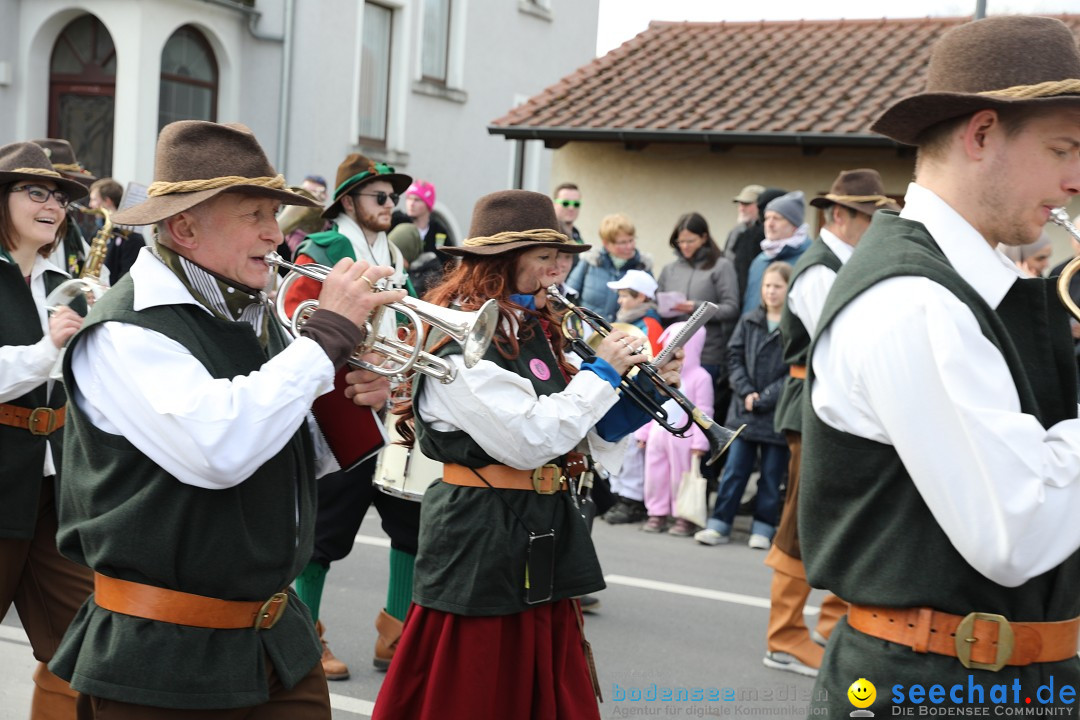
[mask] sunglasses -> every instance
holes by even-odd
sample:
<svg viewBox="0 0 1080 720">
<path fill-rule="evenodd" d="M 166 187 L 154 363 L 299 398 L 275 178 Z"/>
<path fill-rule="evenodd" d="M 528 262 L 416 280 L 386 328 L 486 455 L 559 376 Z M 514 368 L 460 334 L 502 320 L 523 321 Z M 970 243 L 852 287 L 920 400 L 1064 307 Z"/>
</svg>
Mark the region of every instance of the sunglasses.
<svg viewBox="0 0 1080 720">
<path fill-rule="evenodd" d="M 388 198 L 391 200 L 393 205 L 397 205 L 401 195 L 395 192 L 387 193 L 383 191 L 378 191 L 373 193 L 356 193 L 356 195 L 361 195 L 374 197 L 378 206 L 384 206 Z"/>
<path fill-rule="evenodd" d="M 565 208 L 573 207 L 574 208 L 580 208 L 581 204 L 581 200 L 558 199 L 554 202 Z"/>
<path fill-rule="evenodd" d="M 70 201 L 68 194 L 61 190 L 49 190 L 41 186 L 35 185 L 24 185 L 11 188 L 10 192 L 26 191 L 30 199 L 34 202 L 42 204 L 46 203 L 50 197 L 53 197 L 61 208 L 66 208 Z"/>
</svg>

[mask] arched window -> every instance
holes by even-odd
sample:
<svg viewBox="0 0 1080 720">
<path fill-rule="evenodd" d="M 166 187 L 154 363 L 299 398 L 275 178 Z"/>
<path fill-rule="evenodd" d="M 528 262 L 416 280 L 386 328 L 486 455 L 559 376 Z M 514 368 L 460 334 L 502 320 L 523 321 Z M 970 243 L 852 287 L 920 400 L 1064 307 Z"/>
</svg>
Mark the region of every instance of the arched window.
<svg viewBox="0 0 1080 720">
<path fill-rule="evenodd" d="M 112 168 L 116 55 L 111 35 L 102 23 L 94 15 L 83 15 L 67 25 L 56 40 L 50 62 L 50 96 L 48 136 L 67 139 L 72 145 L 78 159 L 83 166 L 99 177 L 111 176 Z"/>
<path fill-rule="evenodd" d="M 178 29 L 167 41 L 162 52 L 159 106 L 159 130 L 170 122 L 190 119 L 216 121 L 218 85 L 218 69 L 214 54 L 204 35 L 189 24 Z"/>
</svg>

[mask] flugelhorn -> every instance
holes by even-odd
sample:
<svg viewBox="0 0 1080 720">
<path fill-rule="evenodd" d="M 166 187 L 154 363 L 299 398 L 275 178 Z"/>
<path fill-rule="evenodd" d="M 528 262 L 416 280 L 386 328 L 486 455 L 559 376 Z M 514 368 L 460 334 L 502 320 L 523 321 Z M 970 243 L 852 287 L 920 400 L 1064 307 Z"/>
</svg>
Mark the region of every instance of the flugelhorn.
<svg viewBox="0 0 1080 720">
<path fill-rule="evenodd" d="M 388 377 L 401 377 L 411 372 L 419 372 L 443 383 L 452 383 L 457 371 L 450 362 L 424 351 L 426 323 L 456 340 L 462 348 L 465 367 L 472 367 L 483 357 L 494 335 L 498 321 L 498 306 L 494 300 L 488 300 L 476 311 L 459 311 L 432 304 L 407 296 L 403 300 L 378 307 L 365 324 L 365 338 L 349 359 L 349 364 Z M 324 265 L 314 264 L 298 265 L 285 260 L 274 251 L 264 258 L 271 268 L 284 267 L 289 271 L 281 280 L 274 302 L 275 317 L 292 335 L 297 336 L 302 325 L 319 305 L 316 299 L 301 301 L 291 314 L 286 312 L 285 299 L 292 284 L 302 276 L 322 283 L 332 269 Z M 397 312 L 408 320 L 404 326 L 408 340 L 377 334 L 385 311 Z M 368 352 L 384 356 L 384 361 L 376 365 L 361 359 Z"/>
<path fill-rule="evenodd" d="M 683 411 L 687 417 L 684 423 L 678 424 L 671 421 L 665 408 L 647 389 L 624 376 L 619 387 L 620 391 L 625 394 L 636 404 L 651 415 L 658 425 L 671 434 L 682 437 L 695 425 L 701 429 L 710 444 L 710 455 L 705 464 L 711 465 L 717 461 L 743 429 L 745 425 L 733 430 L 721 425 L 698 408 L 680 391 L 664 382 L 657 368 L 647 362 L 636 365 L 637 371 L 643 374 L 661 396 L 672 399 Z M 604 337 L 616 328 L 603 317 L 592 311 L 574 304 L 561 293 L 555 284 L 547 288 L 547 295 L 569 309 L 569 313 L 593 329 L 598 336 Z M 571 349 L 584 360 L 596 354 L 589 344 L 568 330 L 568 324 L 564 318 L 563 331 L 569 340 Z M 638 353 L 644 352 L 648 342 L 647 338 L 642 338 L 644 344 L 634 351 Z"/>
<path fill-rule="evenodd" d="M 1080 256 L 1077 256 L 1064 267 L 1057 281 L 1057 292 L 1060 300 L 1076 320 L 1080 321 L 1080 306 L 1073 300 L 1069 291 L 1072 277 L 1080 270 Z M 1065 229 L 1076 242 L 1080 243 L 1080 230 L 1070 221 L 1067 211 L 1063 208 L 1055 208 L 1050 215 L 1050 220 Z"/>
</svg>

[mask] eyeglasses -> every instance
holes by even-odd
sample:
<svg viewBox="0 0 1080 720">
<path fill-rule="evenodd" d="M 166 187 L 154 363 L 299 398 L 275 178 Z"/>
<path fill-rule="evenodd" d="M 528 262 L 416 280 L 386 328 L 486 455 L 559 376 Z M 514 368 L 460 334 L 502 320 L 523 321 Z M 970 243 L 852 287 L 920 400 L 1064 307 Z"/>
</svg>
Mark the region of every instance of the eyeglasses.
<svg viewBox="0 0 1080 720">
<path fill-rule="evenodd" d="M 53 197 L 62 209 L 67 207 L 70 201 L 68 194 L 61 190 L 49 190 L 41 186 L 35 185 L 25 185 L 11 188 L 10 192 L 17 192 L 25 190 L 32 201 L 38 203 L 43 204 L 47 202 L 50 197 Z"/>
<path fill-rule="evenodd" d="M 555 203 L 560 205 L 565 208 L 580 208 L 581 204 L 581 200 L 560 199 L 556 199 Z"/>
<path fill-rule="evenodd" d="M 392 192 L 390 194 L 383 191 L 378 191 L 373 193 L 354 193 L 357 195 L 361 195 L 374 197 L 378 206 L 382 206 L 386 203 L 387 199 L 391 200 L 393 205 L 397 205 L 400 198 L 400 194 Z"/>
</svg>

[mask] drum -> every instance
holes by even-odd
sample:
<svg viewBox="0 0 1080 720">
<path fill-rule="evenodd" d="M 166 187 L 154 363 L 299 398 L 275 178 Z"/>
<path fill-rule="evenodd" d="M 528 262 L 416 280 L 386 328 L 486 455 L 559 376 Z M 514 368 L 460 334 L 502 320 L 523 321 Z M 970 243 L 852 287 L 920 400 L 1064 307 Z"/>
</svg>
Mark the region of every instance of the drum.
<svg viewBox="0 0 1080 720">
<path fill-rule="evenodd" d="M 416 447 L 410 449 L 396 443 L 401 439 L 394 426 L 398 416 L 391 415 L 387 423 L 387 433 L 390 443 L 381 451 L 374 476 L 373 483 L 377 489 L 390 495 L 419 503 L 428 487 L 433 481 L 443 477 L 443 464 L 427 457 Z"/>
</svg>

